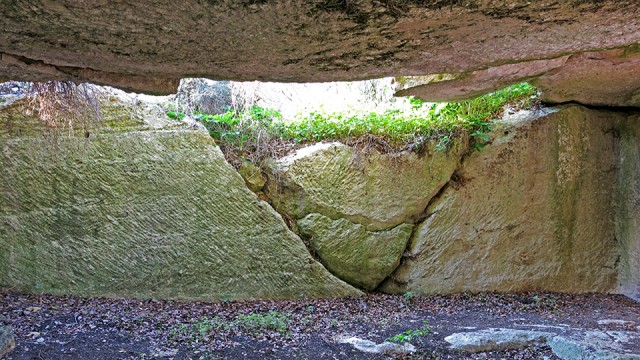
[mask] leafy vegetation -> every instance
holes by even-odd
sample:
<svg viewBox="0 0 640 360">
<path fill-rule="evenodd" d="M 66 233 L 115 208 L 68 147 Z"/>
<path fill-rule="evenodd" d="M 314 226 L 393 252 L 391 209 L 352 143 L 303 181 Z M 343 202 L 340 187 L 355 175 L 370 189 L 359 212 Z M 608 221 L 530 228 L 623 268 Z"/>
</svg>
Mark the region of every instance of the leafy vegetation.
<svg viewBox="0 0 640 360">
<path fill-rule="evenodd" d="M 167 111 L 166 114 L 170 119 L 177 120 L 182 120 L 185 118 L 186 114 L 181 112 L 173 111 Z"/>
<path fill-rule="evenodd" d="M 473 147 L 480 150 L 488 141 L 493 119 L 501 115 L 507 105 L 517 108 L 526 108 L 532 106 L 537 96 L 537 89 L 526 83 L 521 83 L 469 101 L 442 104 L 426 103 L 414 98 L 410 98 L 410 110 L 388 110 L 384 112 L 323 113 L 315 112 L 286 121 L 277 111 L 254 106 L 242 112 L 231 110 L 219 115 L 199 114 L 194 115 L 208 130 L 212 137 L 218 141 L 227 155 L 231 151 L 240 159 L 258 160 L 274 154 L 284 144 L 299 144 L 326 141 L 339 141 L 349 144 L 354 144 L 364 137 L 374 137 L 378 143 L 384 143 L 389 150 L 417 150 L 424 141 L 437 139 L 437 150 L 445 150 L 453 139 L 464 130 L 469 133 Z M 171 118 L 180 119 L 184 114 L 173 112 L 166 114 Z"/>
<path fill-rule="evenodd" d="M 291 315 L 282 313 L 277 311 L 271 311 L 267 313 L 252 313 L 248 315 L 239 314 L 234 321 L 226 321 L 222 320 L 218 317 L 211 318 L 203 317 L 191 324 L 180 324 L 172 328 L 169 333 L 169 339 L 176 341 L 180 341 L 186 339 L 191 342 L 202 342 L 212 335 L 217 331 L 235 330 L 255 335 L 260 335 L 264 333 L 277 333 L 284 336 L 288 335 L 291 322 Z"/>
<path fill-rule="evenodd" d="M 299 142 L 314 142 L 328 139 L 347 140 L 351 137 L 357 137 L 369 134 L 382 138 L 393 145 L 402 145 L 412 141 L 417 137 L 430 138 L 448 136 L 462 129 L 469 129 L 473 138 L 480 142 L 485 139 L 482 135 L 490 129 L 492 119 L 501 113 L 504 105 L 523 100 L 529 102 L 536 93 L 536 89 L 528 84 L 520 84 L 505 89 L 470 101 L 455 103 L 448 103 L 444 105 L 425 103 L 413 97 L 410 101 L 412 106 L 410 111 L 391 110 L 381 113 L 349 114 L 326 114 L 313 113 L 306 117 L 279 127 L 281 137 Z"/>
<path fill-rule="evenodd" d="M 406 303 L 411 303 L 415 296 L 414 292 L 408 291 L 403 294 L 403 298 Z"/>
<path fill-rule="evenodd" d="M 248 315 L 239 315 L 235 322 L 236 326 L 248 332 L 255 333 L 259 333 L 265 331 L 274 331 L 284 335 L 288 333 L 290 322 L 290 315 L 275 311 L 271 311 L 265 314 L 255 313 Z"/>
<path fill-rule="evenodd" d="M 431 327 L 425 322 L 423 322 L 423 326 L 418 329 L 411 329 L 395 335 L 388 338 L 385 340 L 392 342 L 401 343 L 410 342 L 419 337 L 426 335 L 431 331 Z"/>
</svg>

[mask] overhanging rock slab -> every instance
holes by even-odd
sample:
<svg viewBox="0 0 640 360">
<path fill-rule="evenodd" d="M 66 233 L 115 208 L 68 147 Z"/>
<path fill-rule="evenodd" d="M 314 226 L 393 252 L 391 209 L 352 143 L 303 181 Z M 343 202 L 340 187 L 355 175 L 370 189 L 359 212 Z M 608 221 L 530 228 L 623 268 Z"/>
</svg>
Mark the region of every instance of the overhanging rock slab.
<svg viewBox="0 0 640 360">
<path fill-rule="evenodd" d="M 33 2 L 2 1 L 0 5 L 0 79 L 88 81 L 132 90 L 159 93 L 175 92 L 180 78 L 194 76 L 234 80 L 261 80 L 293 82 L 356 80 L 388 76 L 439 74 L 466 74 L 503 65 L 558 58 L 563 56 L 632 46 L 640 43 L 640 3 L 634 0 L 570 1 L 545 2 L 524 0 L 398 1 L 355 0 L 351 1 L 300 0 L 244 1 L 227 0 L 170 2 L 159 0 L 120 2 L 62 0 Z M 606 82 L 605 88 L 623 78 L 610 79 L 591 74 L 592 85 Z"/>
</svg>

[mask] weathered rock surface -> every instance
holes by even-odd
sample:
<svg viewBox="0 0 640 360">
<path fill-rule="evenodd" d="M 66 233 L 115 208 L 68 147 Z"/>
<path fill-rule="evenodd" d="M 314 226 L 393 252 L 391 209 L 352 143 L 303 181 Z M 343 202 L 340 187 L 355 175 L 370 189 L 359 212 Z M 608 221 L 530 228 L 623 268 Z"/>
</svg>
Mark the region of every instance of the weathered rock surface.
<svg viewBox="0 0 640 360">
<path fill-rule="evenodd" d="M 188 104 L 192 108 L 184 110 L 189 113 L 194 113 L 199 112 L 209 114 L 221 114 L 227 112 L 233 105 L 233 96 L 231 87 L 229 81 L 214 81 L 206 79 L 194 78 L 196 79 L 184 79 L 181 81 L 174 100 L 178 104 Z"/>
<path fill-rule="evenodd" d="M 498 351 L 502 350 L 523 348 L 536 343 L 544 343 L 555 334 L 545 332 L 528 330 L 491 328 L 477 331 L 456 333 L 445 337 L 445 341 L 451 344 L 451 348 L 463 351 L 470 352 Z"/>
<path fill-rule="evenodd" d="M 179 78 L 194 76 L 235 80 L 316 81 L 351 80 L 400 75 L 464 74 L 509 64 L 557 58 L 580 53 L 627 47 L 640 42 L 640 3 L 634 0 L 573 1 L 543 2 L 525 0 L 459 1 L 280 1 L 188 1 L 177 3 L 155 0 L 120 2 L 62 0 L 53 2 L 25 2 L 5 1 L 0 4 L 2 32 L 0 36 L 0 78 L 22 80 L 67 79 L 107 84 L 134 90 L 161 93 L 175 92 Z M 595 73 L 588 76 L 591 90 L 596 91 L 603 83 L 602 93 L 590 92 L 596 99 L 609 92 L 619 78 L 608 78 Z M 563 83 L 566 75 L 558 74 L 558 83 Z"/>
<path fill-rule="evenodd" d="M 559 68 L 565 64 L 569 56 L 565 56 L 557 58 L 536 60 L 519 63 L 506 64 L 479 70 L 470 73 L 454 74 L 442 74 L 438 76 L 397 77 L 397 96 L 415 96 L 426 101 L 458 101 L 470 99 L 508 86 L 515 83 L 530 81 L 552 70 Z"/>
<path fill-rule="evenodd" d="M 620 257 L 618 281 L 618 291 L 628 296 L 640 301 L 640 116 L 635 115 L 619 123 L 618 160 L 618 176 L 615 195 L 616 213 L 616 237 L 619 243 L 620 251 Z"/>
<path fill-rule="evenodd" d="M 311 214 L 298 221 L 298 227 L 302 235 L 308 238 L 311 246 L 328 270 L 341 279 L 352 285 L 368 290 L 373 290 L 388 276 L 396 269 L 399 263 L 413 229 L 413 225 L 407 224 L 402 224 L 392 229 L 374 232 L 367 231 L 363 225 L 354 224 L 344 219 L 333 220 L 320 214 Z"/>
<path fill-rule="evenodd" d="M 296 154 L 279 160 L 271 165 L 266 189 L 269 196 L 277 210 L 295 219 L 300 219 L 311 213 L 318 213 L 333 218 L 344 218 L 353 223 L 365 225 L 367 229 L 372 231 L 392 228 L 403 223 L 413 223 L 423 212 L 429 201 L 449 179 L 459 164 L 462 155 L 466 150 L 466 141 L 461 140 L 448 152 L 436 151 L 433 147 L 421 156 L 414 153 L 382 154 L 373 149 L 371 153 L 365 154 L 354 148 L 337 143 L 333 144 L 322 143 L 299 150 Z"/>
<path fill-rule="evenodd" d="M 481 330 L 456 333 L 445 337 L 445 341 L 451 344 L 451 348 L 467 352 L 482 352 L 521 348 L 535 344 L 550 346 L 555 355 L 564 360 L 633 360 L 640 359 L 640 355 L 634 353 L 633 349 L 640 345 L 640 338 L 636 332 L 586 330 L 577 328 L 564 328 L 558 331 L 556 326 L 555 332 L 545 332 L 526 329 L 490 328 Z"/>
<path fill-rule="evenodd" d="M 542 91 L 541 100 L 551 103 L 561 103 L 573 101 L 585 104 L 608 106 L 640 106 L 640 82 L 635 74 L 640 73 L 640 47 L 636 45 L 624 48 L 562 56 L 556 58 L 501 65 L 468 73 L 442 75 L 438 77 L 428 76 L 399 78 L 397 95 L 407 96 L 411 95 L 429 101 L 467 100 L 516 83 L 527 81 L 539 87 Z"/>
<path fill-rule="evenodd" d="M 537 86 L 542 90 L 541 99 L 546 102 L 553 103 L 560 103 L 572 101 L 584 104 L 607 106 L 629 106 L 640 107 L 640 81 L 637 76 L 640 72 L 640 43 L 626 48 L 599 52 L 593 52 L 574 55 L 569 57 L 564 65 L 532 80 L 531 83 Z"/>
<path fill-rule="evenodd" d="M 417 227 L 408 247 L 410 255 L 380 288 L 387 292 L 447 293 L 467 291 L 513 291 L 539 289 L 555 291 L 609 291 L 615 288 L 618 251 L 615 232 L 613 195 L 616 181 L 615 124 L 627 116 L 616 113 L 590 110 L 579 106 L 569 106 L 543 116 L 517 117 L 494 133 L 492 144 L 466 158 L 461 169 L 440 197 L 429 206 L 426 220 Z"/>
<path fill-rule="evenodd" d="M 238 170 L 238 171 L 244 180 L 246 185 L 250 190 L 255 192 L 261 190 L 265 186 L 266 180 L 261 171 L 260 168 L 248 162 L 244 162 Z"/>
<path fill-rule="evenodd" d="M 391 356 L 406 356 L 409 354 L 416 352 L 416 347 L 409 343 L 399 344 L 385 341 L 385 342 L 378 344 L 372 341 L 362 339 L 355 337 L 338 337 L 336 342 L 344 344 L 351 344 L 357 349 L 366 353 L 381 354 Z"/>
<path fill-rule="evenodd" d="M 260 201 L 245 185 L 242 178 L 227 162 L 206 131 L 180 123 L 169 123 L 152 127 L 133 118 L 129 123 L 120 118 L 111 127 L 92 132 L 90 137 L 47 136 L 37 121 L 23 115 L 15 105 L 0 111 L 0 246 L 0 285 L 20 291 L 87 296 L 146 297 L 209 300 L 347 296 L 361 293 L 332 275 L 311 257 L 303 242 L 287 228 L 281 217 L 266 203 Z"/>
<path fill-rule="evenodd" d="M 575 334 L 567 336 L 556 336 L 549 339 L 549 343 L 555 355 L 564 360 L 640 360 L 640 354 L 628 349 L 629 345 L 636 345 L 640 344 L 640 338 L 638 338 L 637 332 L 625 332 L 609 331 L 605 332 L 597 331 L 588 331 L 583 334 Z"/>
<path fill-rule="evenodd" d="M 16 345 L 14 332 L 10 327 L 6 326 L 0 325 L 0 358 L 2 358 L 14 349 Z"/>
</svg>

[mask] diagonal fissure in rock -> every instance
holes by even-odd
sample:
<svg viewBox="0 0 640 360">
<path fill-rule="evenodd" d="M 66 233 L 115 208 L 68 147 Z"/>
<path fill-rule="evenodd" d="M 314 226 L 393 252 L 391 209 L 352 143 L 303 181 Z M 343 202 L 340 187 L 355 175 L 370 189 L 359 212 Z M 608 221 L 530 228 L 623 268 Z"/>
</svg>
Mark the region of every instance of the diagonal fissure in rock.
<svg viewBox="0 0 640 360">
<path fill-rule="evenodd" d="M 416 217 L 413 223 L 414 227 L 404 250 L 399 263 L 386 279 L 381 282 L 374 292 L 382 292 L 381 288 L 389 281 L 402 285 L 402 283 L 397 280 L 395 276 L 405 262 L 416 258 L 418 254 L 412 254 L 411 249 L 414 245 L 417 232 L 421 224 L 428 220 L 432 216 L 436 213 L 436 211 L 430 212 L 429 211 L 444 195 L 451 187 L 455 188 L 464 181 L 462 176 L 460 174 L 460 170 L 464 167 L 464 163 L 473 151 L 471 149 L 462 155 L 458 166 L 451 174 L 448 181 L 441 186 L 434 196 L 430 198 L 420 215 Z"/>
<path fill-rule="evenodd" d="M 286 170 L 267 172 L 268 179 L 265 192 L 272 206 L 285 221 L 290 230 L 300 237 L 311 255 L 315 259 L 334 275 L 354 286 L 372 292 L 397 269 L 410 246 L 415 226 L 427 218 L 427 209 L 451 185 L 459 180 L 457 173 L 463 157 L 468 151 L 468 136 L 462 135 L 447 153 L 438 152 L 434 149 L 426 150 L 428 155 L 417 153 L 408 153 L 399 157 L 377 154 L 359 167 L 353 167 L 353 149 L 340 145 L 334 147 L 314 149 L 314 157 L 297 157 L 295 162 L 288 163 Z M 393 170 L 388 168 L 389 164 L 396 166 Z"/>
</svg>

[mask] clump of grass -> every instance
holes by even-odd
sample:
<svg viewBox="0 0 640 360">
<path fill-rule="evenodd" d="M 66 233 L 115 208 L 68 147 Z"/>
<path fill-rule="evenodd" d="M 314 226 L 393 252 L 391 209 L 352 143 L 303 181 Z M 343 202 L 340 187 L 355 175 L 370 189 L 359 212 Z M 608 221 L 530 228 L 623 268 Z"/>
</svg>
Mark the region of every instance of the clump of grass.
<svg viewBox="0 0 640 360">
<path fill-rule="evenodd" d="M 278 111 L 254 106 L 243 111 L 230 110 L 225 113 L 217 115 L 201 114 L 196 114 L 195 119 L 201 122 L 220 146 L 228 161 L 238 168 L 243 162 L 248 161 L 257 164 L 261 163 L 263 159 L 275 157 L 287 151 L 293 145 L 287 144 L 288 139 L 281 137 L 277 130 L 278 125 L 283 121 L 282 116 Z"/>
<path fill-rule="evenodd" d="M 277 111 L 255 106 L 241 112 L 231 110 L 221 115 L 196 114 L 195 118 L 204 124 L 213 138 L 218 142 L 232 164 L 239 166 L 245 159 L 257 163 L 266 158 L 279 155 L 301 144 L 325 141 L 340 141 L 347 144 L 373 143 L 383 144 L 382 148 L 389 151 L 418 150 L 425 141 L 438 139 L 437 148 L 443 151 L 457 135 L 464 131 L 469 133 L 473 146 L 478 149 L 489 141 L 488 133 L 492 127 L 492 120 L 501 115 L 507 105 L 517 108 L 529 108 L 535 103 L 538 89 L 526 83 L 521 83 L 469 101 L 441 104 L 425 103 L 417 99 L 410 99 L 411 107 L 408 111 L 396 110 L 389 110 L 382 112 L 326 113 L 314 112 L 286 122 Z M 167 114 L 173 118 L 180 118 L 185 115 L 178 113 Z"/>
</svg>

